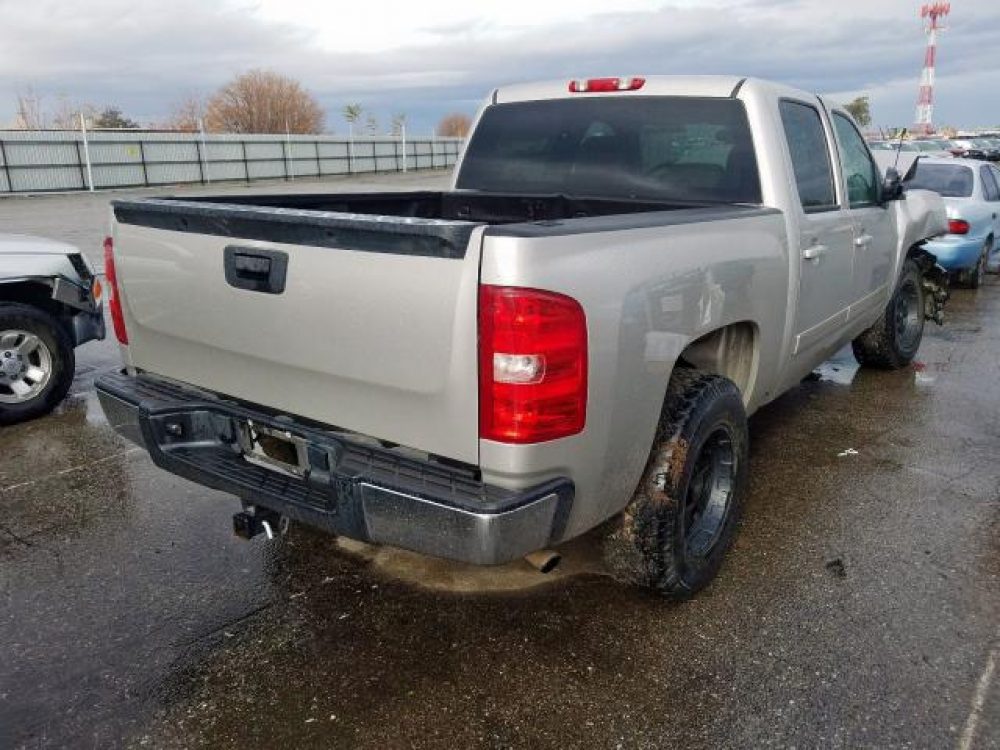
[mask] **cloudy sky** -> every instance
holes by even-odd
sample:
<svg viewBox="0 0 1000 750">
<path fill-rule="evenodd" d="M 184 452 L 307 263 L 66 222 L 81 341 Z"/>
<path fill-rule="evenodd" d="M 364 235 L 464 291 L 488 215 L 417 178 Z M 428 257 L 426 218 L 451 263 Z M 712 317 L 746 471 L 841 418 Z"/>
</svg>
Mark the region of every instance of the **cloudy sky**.
<svg viewBox="0 0 1000 750">
<path fill-rule="evenodd" d="M 924 43 L 916 0 L 558 0 L 476 0 L 460 3 L 447 0 L 322 0 L 0 0 L 0 126 L 13 120 L 17 92 L 31 89 L 52 109 L 61 100 L 115 105 L 141 123 L 160 121 L 187 94 L 207 94 L 237 73 L 253 67 L 270 68 L 301 80 L 328 111 L 328 129 L 344 132 L 341 107 L 355 100 L 386 122 L 392 112 L 406 112 L 411 130 L 426 132 L 448 111 L 474 112 L 479 99 L 495 85 L 534 79 L 641 73 L 726 73 L 767 77 L 845 99 L 862 92 L 870 95 L 877 125 L 911 124 Z M 1000 124 L 1000 0 L 955 0 L 939 48 L 936 123 L 965 126 Z"/>
</svg>

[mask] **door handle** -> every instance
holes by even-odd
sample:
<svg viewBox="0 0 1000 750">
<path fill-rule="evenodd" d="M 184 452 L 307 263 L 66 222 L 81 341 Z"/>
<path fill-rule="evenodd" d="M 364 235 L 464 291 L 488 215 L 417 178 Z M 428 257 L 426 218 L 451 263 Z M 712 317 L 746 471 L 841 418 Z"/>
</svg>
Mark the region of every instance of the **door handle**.
<svg viewBox="0 0 1000 750">
<path fill-rule="evenodd" d="M 821 244 L 814 244 L 807 247 L 802 250 L 802 257 L 807 260 L 818 261 L 821 255 L 826 252 L 827 248 Z"/>
<path fill-rule="evenodd" d="M 855 238 L 854 242 L 855 246 L 860 247 L 865 247 L 872 242 L 873 238 L 870 234 L 862 234 Z"/>
</svg>

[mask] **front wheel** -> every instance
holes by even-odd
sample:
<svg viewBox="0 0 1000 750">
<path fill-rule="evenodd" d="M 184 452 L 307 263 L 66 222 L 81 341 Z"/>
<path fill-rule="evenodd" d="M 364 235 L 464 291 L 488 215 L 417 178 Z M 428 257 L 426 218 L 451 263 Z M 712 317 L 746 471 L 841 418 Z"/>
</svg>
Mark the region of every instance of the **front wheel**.
<svg viewBox="0 0 1000 750">
<path fill-rule="evenodd" d="M 46 312 L 30 306 L 18 304 L 2 304 L 0 308 L 0 425 L 8 425 L 27 420 L 47 413 L 62 401 L 71 385 L 75 368 L 74 352 L 68 335 L 60 323 Z"/>
<path fill-rule="evenodd" d="M 714 578 L 734 537 L 748 483 L 748 435 L 746 415 L 739 389 L 729 379 L 692 369 L 677 369 L 671 378 L 651 454 L 636 493 L 604 543 L 605 561 L 615 578 L 650 589 L 669 598 L 687 598 L 704 587 Z"/>
<path fill-rule="evenodd" d="M 884 369 L 901 369 L 910 363 L 918 351 L 922 338 L 925 320 L 925 292 L 920 268 L 914 260 L 907 259 L 893 295 L 889 302 L 883 315 L 869 328 L 852 341 L 852 349 L 859 363 L 863 366 Z"/>
</svg>

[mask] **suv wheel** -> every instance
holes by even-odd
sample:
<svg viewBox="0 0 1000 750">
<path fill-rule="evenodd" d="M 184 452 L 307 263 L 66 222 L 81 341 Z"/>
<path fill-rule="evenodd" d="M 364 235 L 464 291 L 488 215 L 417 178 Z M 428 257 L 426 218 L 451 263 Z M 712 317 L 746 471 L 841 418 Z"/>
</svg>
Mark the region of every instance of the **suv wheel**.
<svg viewBox="0 0 1000 750">
<path fill-rule="evenodd" d="M 48 313 L 30 306 L 18 304 L 1 304 L 0 309 L 0 424 L 11 424 L 23 421 L 48 413 L 65 397 L 73 378 L 75 367 L 74 351 L 69 336 L 61 324 Z"/>
</svg>

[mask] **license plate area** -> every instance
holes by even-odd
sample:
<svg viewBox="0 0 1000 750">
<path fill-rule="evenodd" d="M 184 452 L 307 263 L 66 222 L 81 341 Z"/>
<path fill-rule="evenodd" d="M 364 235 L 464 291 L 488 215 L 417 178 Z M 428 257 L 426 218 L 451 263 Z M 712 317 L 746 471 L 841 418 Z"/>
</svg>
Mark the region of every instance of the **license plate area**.
<svg viewBox="0 0 1000 750">
<path fill-rule="evenodd" d="M 306 440 L 289 432 L 262 425 L 251 420 L 238 423 L 239 442 L 245 461 L 284 474 L 300 478 L 306 477 L 310 466 L 308 444 Z"/>
</svg>

